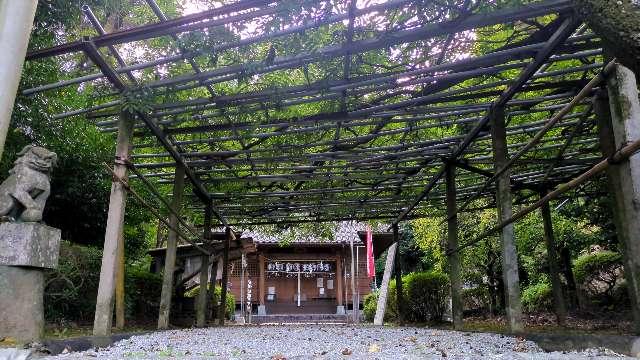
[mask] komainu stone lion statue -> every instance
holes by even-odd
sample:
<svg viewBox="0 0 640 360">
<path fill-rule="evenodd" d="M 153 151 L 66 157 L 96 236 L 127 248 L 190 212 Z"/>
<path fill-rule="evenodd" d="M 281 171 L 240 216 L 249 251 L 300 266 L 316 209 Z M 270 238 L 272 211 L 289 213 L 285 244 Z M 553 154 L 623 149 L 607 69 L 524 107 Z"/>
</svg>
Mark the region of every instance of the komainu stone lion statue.
<svg viewBox="0 0 640 360">
<path fill-rule="evenodd" d="M 57 160 L 57 154 L 41 147 L 29 145 L 23 148 L 9 173 L 9 177 L 0 185 L 0 221 L 38 222 L 42 220 L 43 212 L 46 201 L 50 193 L 50 181 L 49 174 Z"/>
</svg>

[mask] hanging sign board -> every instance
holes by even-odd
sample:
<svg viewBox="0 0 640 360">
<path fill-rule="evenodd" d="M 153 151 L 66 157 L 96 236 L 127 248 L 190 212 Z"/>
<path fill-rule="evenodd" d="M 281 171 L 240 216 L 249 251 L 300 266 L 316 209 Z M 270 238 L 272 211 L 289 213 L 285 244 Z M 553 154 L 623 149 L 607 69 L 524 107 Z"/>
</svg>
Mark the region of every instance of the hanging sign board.
<svg viewBox="0 0 640 360">
<path fill-rule="evenodd" d="M 300 262 L 280 262 L 276 261 L 267 263 L 267 272 L 278 273 L 299 273 L 297 272 L 306 273 L 329 273 L 333 271 L 334 265 L 329 262 L 322 261 Z"/>
</svg>

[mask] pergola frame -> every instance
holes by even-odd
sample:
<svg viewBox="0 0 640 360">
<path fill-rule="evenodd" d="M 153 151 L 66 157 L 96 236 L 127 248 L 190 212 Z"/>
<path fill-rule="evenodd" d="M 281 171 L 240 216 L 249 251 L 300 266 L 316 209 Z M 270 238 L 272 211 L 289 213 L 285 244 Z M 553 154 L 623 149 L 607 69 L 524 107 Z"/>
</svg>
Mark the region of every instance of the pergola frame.
<svg viewBox="0 0 640 360">
<path fill-rule="evenodd" d="M 402 28 L 371 36 L 357 18 L 408 8 L 414 0 L 394 0 L 360 9 L 350 0 L 345 10 L 304 24 L 290 24 L 270 33 L 220 43 L 202 51 L 185 50 L 178 39 L 185 34 L 279 16 L 283 10 L 278 2 L 267 0 L 242 0 L 197 14 L 169 20 L 153 0 L 146 0 L 159 22 L 107 34 L 89 7 L 82 8 L 98 35 L 26 54 L 29 61 L 76 53 L 85 54 L 99 71 L 21 91 L 27 95 L 93 82 L 108 82 L 111 86 L 99 104 L 54 115 L 57 120 L 83 115 L 106 133 L 118 131 L 119 145 L 134 152 L 120 151 L 115 164 L 116 183 L 127 184 L 126 167 L 146 186 L 174 183 L 173 202 L 169 205 L 157 189 L 152 191 L 169 209 L 175 250 L 180 225 L 194 232 L 179 216 L 182 181 L 185 176 L 202 205 L 191 208 L 206 211 L 205 228 L 209 228 L 214 215 L 230 234 L 222 247 L 227 249 L 234 236 L 229 227 L 345 220 L 389 220 L 394 230 L 404 220 L 445 213 L 450 232 L 448 251 L 453 276 L 460 276 L 458 251 L 474 242 L 457 244 L 457 213 L 498 206 L 500 223 L 482 237 L 501 231 L 510 330 L 521 330 L 517 272 L 512 223 L 526 214 L 544 205 L 598 173 L 631 157 L 639 146 L 630 139 L 603 163 L 596 117 L 590 101 L 611 75 L 621 73 L 616 61 L 604 62 L 598 35 L 590 33 L 573 12 L 570 0 L 545 0 L 521 7 L 479 12 L 465 4 L 450 11 L 443 20 L 416 27 Z M 511 40 L 479 55 L 445 60 L 457 35 L 515 22 L 523 27 L 541 17 L 547 18 L 525 36 L 514 33 Z M 400 64 L 381 70 L 354 63 L 355 58 L 429 39 L 441 41 L 440 55 L 421 64 Z M 220 95 L 215 86 L 253 78 L 258 88 L 268 75 L 286 71 L 320 69 L 334 63 L 342 64 L 339 73 L 324 72 L 321 78 L 298 84 Z M 344 25 L 342 42 L 277 57 L 273 44 L 322 27 Z M 177 53 L 129 66 L 115 47 L 167 36 L 176 43 Z M 257 44 L 270 44 L 273 53 L 264 58 L 205 69 L 198 59 L 205 50 L 216 55 Z M 121 94 L 143 87 L 153 92 L 151 110 L 123 116 Z M 188 64 L 192 71 L 144 82 L 136 72 L 183 63 Z M 99 295 L 104 300 L 93 331 L 101 336 L 110 332 L 109 284 Z M 302 116 L 271 115 L 308 104 L 332 105 L 332 111 L 317 110 Z M 167 327 L 172 279 L 164 278 L 160 328 Z M 551 221 L 545 221 L 545 241 L 553 248 Z M 640 316 L 638 289 L 631 287 L 635 315 Z M 461 327 L 460 304 L 454 301 L 454 325 Z M 203 325 L 205 298 L 199 301 L 198 324 Z M 187 99 L 165 102 L 161 96 L 186 94 Z M 108 277 L 114 265 L 103 260 L 103 275 Z M 523 212 L 512 215 L 513 204 L 524 207 Z M 460 281 L 453 278 L 454 294 L 459 294 Z M 562 314 L 563 305 L 556 295 L 557 311 Z M 105 258 L 108 243 L 117 239 L 105 238 Z M 124 208 L 124 200 L 112 206 Z M 229 261 L 226 250 L 221 261 Z"/>
</svg>

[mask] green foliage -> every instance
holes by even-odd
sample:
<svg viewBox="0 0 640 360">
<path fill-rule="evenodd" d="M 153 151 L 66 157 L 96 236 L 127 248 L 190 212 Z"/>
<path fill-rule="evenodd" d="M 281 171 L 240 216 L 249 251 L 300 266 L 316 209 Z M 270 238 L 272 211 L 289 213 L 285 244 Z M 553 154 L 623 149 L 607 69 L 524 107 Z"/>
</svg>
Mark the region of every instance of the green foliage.
<svg viewBox="0 0 640 360">
<path fill-rule="evenodd" d="M 621 267 L 622 263 L 622 256 L 620 253 L 609 251 L 600 251 L 594 253 L 582 255 L 575 260 L 574 265 L 574 274 L 577 281 L 581 283 L 587 282 L 599 276 L 603 272 L 607 272 L 613 269 Z"/>
<path fill-rule="evenodd" d="M 424 267 L 427 271 L 432 269 L 442 271 L 445 269 L 446 263 L 446 258 L 442 247 L 442 243 L 445 237 L 444 227 L 439 224 L 443 218 L 433 217 L 412 220 L 411 224 L 412 233 L 415 239 L 416 246 L 424 252 L 424 257 L 427 262 Z"/>
<path fill-rule="evenodd" d="M 553 301 L 552 290 L 550 285 L 546 282 L 542 282 L 537 284 L 529 286 L 523 290 L 521 299 L 524 310 L 528 312 L 548 311 L 552 309 Z"/>
<path fill-rule="evenodd" d="M 621 304 L 618 301 L 624 298 L 619 288 L 622 287 L 623 281 L 622 255 L 619 253 L 606 250 L 585 254 L 577 258 L 574 263 L 574 271 L 575 277 L 581 291 L 585 295 L 588 305 L 593 305 L 611 308 L 622 306 L 628 306 L 628 303 Z"/>
<path fill-rule="evenodd" d="M 46 277 L 44 298 L 45 310 L 45 318 L 49 321 L 89 321 L 93 319 L 101 264 L 102 253 L 98 248 L 75 245 L 67 241 L 63 241 L 60 248 L 59 265 L 57 269 L 48 271 Z"/>
<path fill-rule="evenodd" d="M 365 296 L 363 303 L 363 312 L 364 320 L 368 322 L 373 322 L 377 306 L 378 292 L 372 292 Z"/>
<path fill-rule="evenodd" d="M 159 304 L 162 286 L 162 277 L 160 274 L 150 273 L 147 269 L 140 266 L 132 266 L 125 269 L 125 300 L 127 316 L 136 318 L 145 317 L 151 319 L 155 319 L 158 313 L 159 308 Z"/>
<path fill-rule="evenodd" d="M 387 302 L 385 310 L 384 322 L 388 322 L 397 321 L 398 317 L 397 306 L 397 300 L 396 291 L 395 280 L 391 280 L 388 287 L 387 298 Z M 377 307 L 377 303 L 379 294 L 379 290 L 370 294 L 364 299 L 363 310 L 364 316 L 367 321 L 373 321 Z"/>
<path fill-rule="evenodd" d="M 235 299 L 232 293 L 227 290 L 226 299 L 226 312 L 225 317 L 230 320 L 233 316 L 235 311 Z M 211 303 L 215 305 L 214 308 L 214 316 L 218 316 L 217 314 L 218 310 L 218 306 L 220 302 L 221 292 L 221 288 L 217 285 L 214 290 Z M 200 286 L 198 286 L 185 293 L 185 296 L 188 297 L 197 298 L 200 292 Z M 210 290 L 210 286 L 208 283 L 207 289 Z"/>
<path fill-rule="evenodd" d="M 153 92 L 151 88 L 143 86 L 139 87 L 131 88 L 121 93 L 121 110 L 135 116 L 136 112 L 144 113 L 152 112 L 153 107 Z"/>
<path fill-rule="evenodd" d="M 478 286 L 471 288 L 466 288 L 462 290 L 463 306 L 464 309 L 474 311 L 487 309 L 489 301 L 489 292 L 486 286 Z"/>
<path fill-rule="evenodd" d="M 44 299 L 46 320 L 54 322 L 71 321 L 87 322 L 93 320 L 101 267 L 102 251 L 96 247 L 76 245 L 68 241 L 63 241 L 60 248 L 59 265 L 57 269 L 48 271 L 46 277 Z M 161 288 L 161 277 L 157 274 L 150 273 L 144 265 L 126 265 L 125 270 L 125 304 L 128 317 L 139 319 L 147 317 L 156 317 Z"/>
<path fill-rule="evenodd" d="M 449 293 L 449 280 L 446 274 L 435 271 L 430 272 L 411 273 L 403 277 L 404 292 L 406 313 L 406 320 L 420 323 L 428 321 L 441 321 L 446 309 L 446 300 Z"/>
<path fill-rule="evenodd" d="M 405 321 L 420 323 L 431 321 L 441 321 L 446 307 L 446 299 L 449 292 L 449 281 L 447 276 L 440 272 L 432 271 L 430 272 L 417 272 L 408 274 L 402 277 L 403 285 L 403 292 L 405 317 Z M 396 288 L 396 284 L 395 280 L 391 280 L 388 287 L 387 300 L 384 322 L 398 321 L 398 309 Z M 363 312 L 365 320 L 369 321 L 373 321 L 377 307 L 378 291 L 370 294 L 364 299 Z"/>
</svg>

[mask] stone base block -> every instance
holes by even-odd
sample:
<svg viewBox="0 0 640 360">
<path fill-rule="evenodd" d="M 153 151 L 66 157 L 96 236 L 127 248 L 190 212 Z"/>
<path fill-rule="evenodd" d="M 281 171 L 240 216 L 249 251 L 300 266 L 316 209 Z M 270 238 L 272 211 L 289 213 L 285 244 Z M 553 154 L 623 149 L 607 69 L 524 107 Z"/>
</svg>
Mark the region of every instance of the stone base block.
<svg viewBox="0 0 640 360">
<path fill-rule="evenodd" d="M 339 315 L 344 315 L 346 314 L 345 309 L 346 308 L 342 305 L 338 305 L 337 307 L 336 314 Z"/>
<path fill-rule="evenodd" d="M 38 223 L 18 223 L 6 222 L 0 224 L 0 265 L 21 266 L 44 268 L 56 268 L 58 264 L 59 247 L 61 236 L 60 230 Z"/>
<path fill-rule="evenodd" d="M 44 288 L 44 273 L 42 269 L 23 267 L 4 266 L 0 264 L 0 338 L 7 337 L 13 338 L 20 343 L 26 343 L 41 340 L 44 324 L 43 292 Z"/>
<path fill-rule="evenodd" d="M 258 315 L 262 316 L 265 315 L 266 315 L 266 306 L 264 305 L 259 305 L 258 308 Z"/>
</svg>

